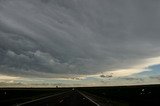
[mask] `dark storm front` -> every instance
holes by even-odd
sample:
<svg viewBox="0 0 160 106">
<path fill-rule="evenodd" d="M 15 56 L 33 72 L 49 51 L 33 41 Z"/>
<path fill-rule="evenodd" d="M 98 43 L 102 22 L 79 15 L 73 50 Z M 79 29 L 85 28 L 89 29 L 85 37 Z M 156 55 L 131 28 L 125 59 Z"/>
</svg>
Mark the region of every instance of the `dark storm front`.
<svg viewBox="0 0 160 106">
<path fill-rule="evenodd" d="M 148 85 L 144 86 L 143 85 L 139 86 L 128 86 L 108 87 L 93 87 L 71 88 L 1 88 L 0 91 L 0 104 L 3 106 L 145 106 L 158 106 L 159 102 L 160 94 L 159 88 L 160 90 L 160 85 Z"/>
</svg>

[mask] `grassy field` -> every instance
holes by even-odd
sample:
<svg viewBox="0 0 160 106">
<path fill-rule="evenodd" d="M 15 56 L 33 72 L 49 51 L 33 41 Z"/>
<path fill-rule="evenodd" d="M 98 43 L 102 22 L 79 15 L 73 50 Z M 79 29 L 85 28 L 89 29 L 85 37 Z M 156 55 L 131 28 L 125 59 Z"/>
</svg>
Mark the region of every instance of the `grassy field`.
<svg viewBox="0 0 160 106">
<path fill-rule="evenodd" d="M 130 106 L 158 106 L 156 105 L 160 106 L 157 104 L 160 104 L 160 85 L 141 85 L 137 86 L 125 86 L 109 87 L 90 87 L 82 88 L 78 88 L 79 90 L 87 92 L 95 95 L 98 96 L 105 98 L 108 98 L 113 100 L 122 101 L 128 102 Z"/>
<path fill-rule="evenodd" d="M 69 90 L 68 88 L 0 88 L 0 104 L 4 104 L 5 106 L 10 105 L 21 103 L 23 103 L 23 102 L 32 100 L 46 96 L 51 95 L 62 92 Z"/>
</svg>

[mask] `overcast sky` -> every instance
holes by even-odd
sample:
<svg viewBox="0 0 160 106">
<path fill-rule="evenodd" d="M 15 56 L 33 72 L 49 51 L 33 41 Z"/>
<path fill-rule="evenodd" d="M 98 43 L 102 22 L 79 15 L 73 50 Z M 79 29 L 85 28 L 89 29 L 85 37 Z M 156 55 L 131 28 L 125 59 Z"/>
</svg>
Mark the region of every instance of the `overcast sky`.
<svg viewBox="0 0 160 106">
<path fill-rule="evenodd" d="M 74 79 L 73 77 L 77 78 L 86 77 L 86 81 L 89 81 L 87 76 L 92 79 L 92 82 L 96 81 L 97 76 L 105 77 L 110 76 L 115 77 L 144 76 L 153 76 L 156 69 L 151 66 L 159 67 L 160 61 L 160 0 L 0 0 L 0 76 L 1 79 L 20 78 L 34 78 L 32 77 L 41 78 L 70 78 Z M 157 76 L 160 72 L 156 67 Z M 151 72 L 146 74 L 149 70 Z"/>
</svg>

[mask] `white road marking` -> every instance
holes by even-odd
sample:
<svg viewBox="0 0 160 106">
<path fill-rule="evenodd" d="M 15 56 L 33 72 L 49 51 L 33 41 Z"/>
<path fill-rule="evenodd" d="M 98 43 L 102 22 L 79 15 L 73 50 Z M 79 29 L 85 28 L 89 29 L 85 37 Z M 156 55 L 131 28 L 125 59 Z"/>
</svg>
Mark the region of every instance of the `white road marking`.
<svg viewBox="0 0 160 106">
<path fill-rule="evenodd" d="M 98 106 L 100 106 L 100 105 L 90 98 L 81 92 L 78 91 L 80 94 L 86 98 L 93 103 Z"/>
<path fill-rule="evenodd" d="M 34 102 L 45 99 L 56 96 L 69 92 L 71 91 L 66 91 L 68 92 L 64 92 L 52 95 L 48 96 L 47 96 L 33 100 L 22 103 L 16 105 L 16 106 L 20 106 L 30 103 Z"/>
<path fill-rule="evenodd" d="M 62 103 L 64 101 L 62 100 L 59 102 Z"/>
</svg>

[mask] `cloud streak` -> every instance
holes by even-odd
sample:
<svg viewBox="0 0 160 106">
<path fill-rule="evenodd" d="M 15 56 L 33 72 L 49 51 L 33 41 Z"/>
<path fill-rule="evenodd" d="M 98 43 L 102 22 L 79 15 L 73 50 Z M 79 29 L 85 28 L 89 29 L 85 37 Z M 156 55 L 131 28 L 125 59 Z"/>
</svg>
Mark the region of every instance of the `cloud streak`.
<svg viewBox="0 0 160 106">
<path fill-rule="evenodd" d="M 52 74 L 69 75 L 69 74 L 82 75 L 89 75 L 98 74 L 102 72 L 108 72 L 118 70 L 125 70 L 129 73 L 134 73 L 133 70 L 126 70 L 136 66 L 138 66 L 145 63 L 147 59 L 160 56 L 160 44 L 159 42 L 160 38 L 159 33 L 160 35 L 160 12 L 159 1 L 153 0 L 154 1 L 146 0 L 136 1 L 130 0 L 115 1 L 109 0 L 87 0 L 72 0 L 68 1 L 58 0 L 17 0 L 1 0 L 0 3 L 0 73 L 8 75 L 23 76 L 28 75 L 40 77 L 48 77 Z"/>
</svg>

